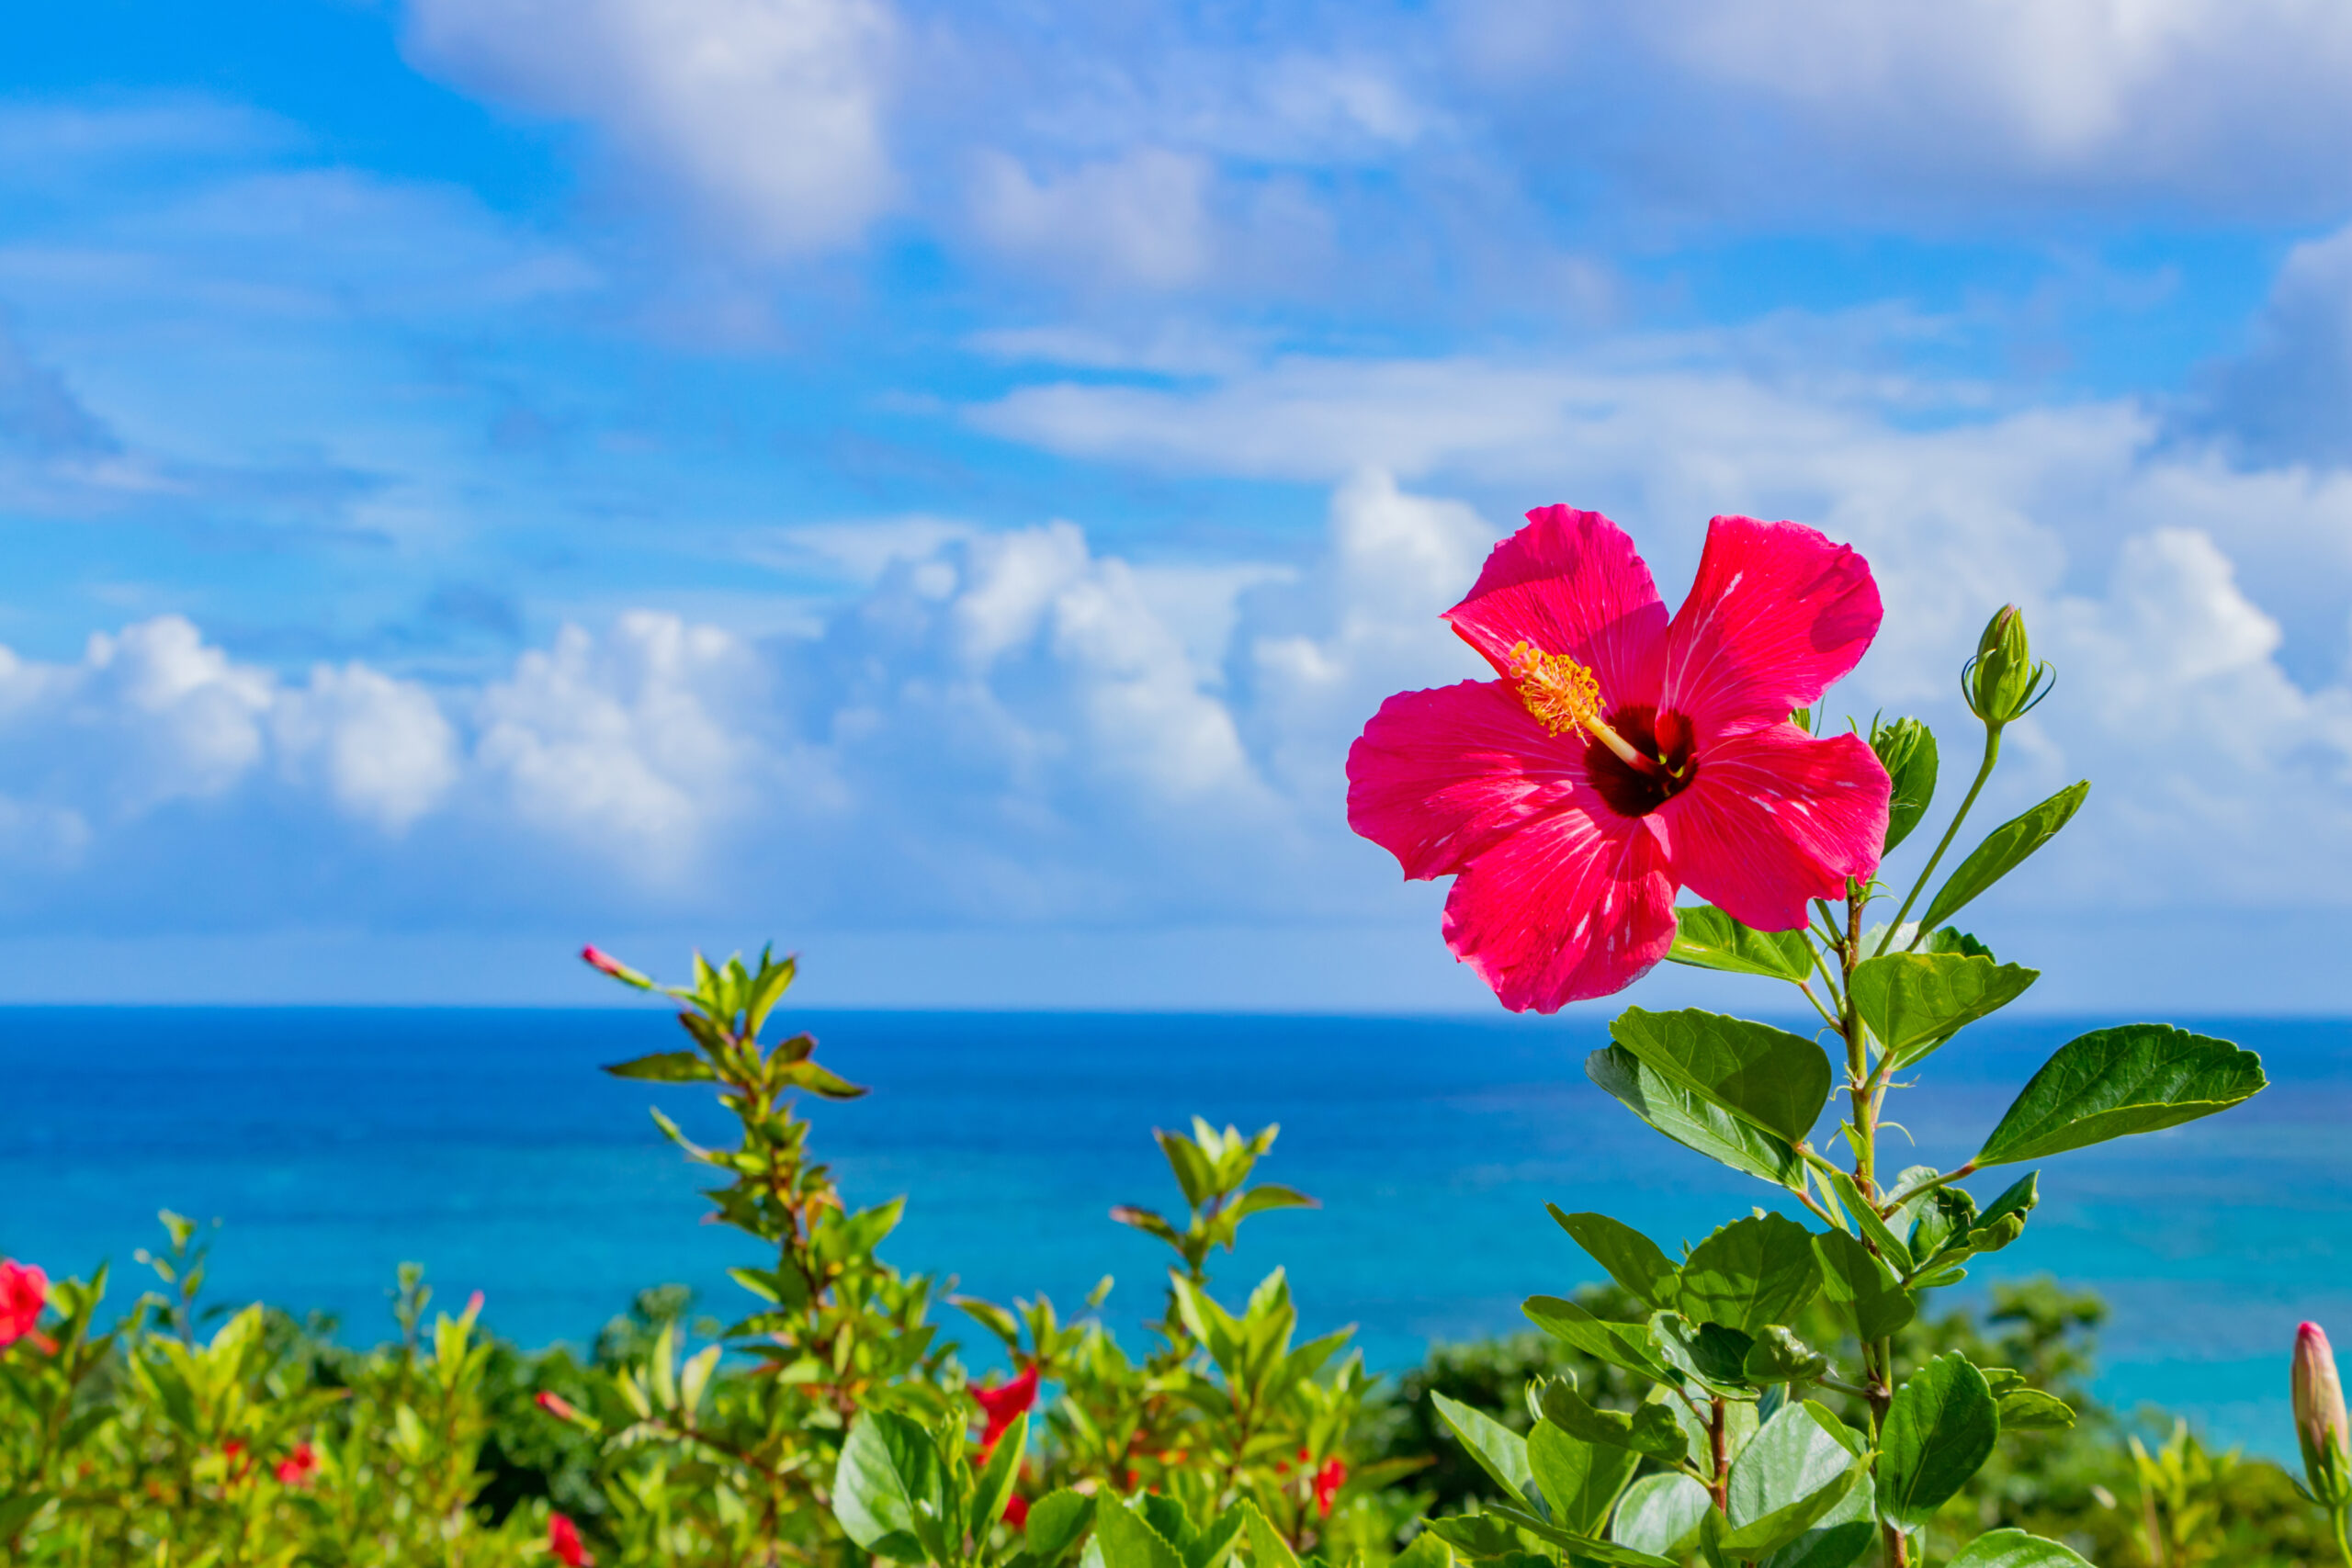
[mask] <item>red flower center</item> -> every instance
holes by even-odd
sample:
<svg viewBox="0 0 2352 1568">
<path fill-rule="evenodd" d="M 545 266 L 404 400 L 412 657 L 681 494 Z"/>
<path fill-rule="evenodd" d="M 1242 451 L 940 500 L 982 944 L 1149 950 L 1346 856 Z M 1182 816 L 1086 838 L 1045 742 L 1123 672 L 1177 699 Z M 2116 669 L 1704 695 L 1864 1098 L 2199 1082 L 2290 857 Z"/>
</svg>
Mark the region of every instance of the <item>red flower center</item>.
<svg viewBox="0 0 2352 1568">
<path fill-rule="evenodd" d="M 1635 768 L 1598 739 L 1589 741 L 1584 757 L 1591 781 L 1606 804 L 1621 816 L 1636 818 L 1654 811 L 1696 779 L 1698 765 L 1692 755 L 1693 731 L 1690 719 L 1671 708 L 1660 714 L 1648 705 L 1628 705 L 1611 713 L 1605 722 L 1644 756 L 1658 758 L 1662 765 L 1651 772 Z"/>
</svg>

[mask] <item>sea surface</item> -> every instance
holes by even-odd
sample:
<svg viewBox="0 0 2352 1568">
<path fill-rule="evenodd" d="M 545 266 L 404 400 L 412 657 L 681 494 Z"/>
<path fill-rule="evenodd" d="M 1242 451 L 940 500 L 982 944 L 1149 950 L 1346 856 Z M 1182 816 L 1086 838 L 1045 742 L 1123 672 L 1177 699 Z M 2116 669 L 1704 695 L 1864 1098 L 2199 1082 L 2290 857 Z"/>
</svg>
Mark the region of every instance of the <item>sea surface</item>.
<svg viewBox="0 0 2352 1568">
<path fill-rule="evenodd" d="M 1582 1077 L 1582 1056 L 1604 1040 L 1600 1021 L 847 1012 L 792 1016 L 820 1038 L 820 1058 L 874 1093 L 814 1111 L 817 1143 L 854 1202 L 910 1200 L 886 1256 L 1000 1302 L 1044 1292 L 1069 1309 L 1106 1273 L 1117 1280 L 1105 1313 L 1124 1328 L 1157 1310 L 1165 1251 L 1107 1219 L 1114 1203 L 1180 1204 L 1149 1133 L 1193 1117 L 1283 1130 L 1260 1174 L 1317 1195 L 1322 1207 L 1249 1221 L 1238 1254 L 1214 1262 L 1216 1290 L 1237 1296 L 1273 1267 L 1288 1269 L 1307 1331 L 1352 1323 L 1375 1368 L 1408 1365 L 1430 1344 L 1519 1327 L 1519 1301 L 1600 1277 L 1544 1213 L 1545 1202 L 1611 1211 L 1671 1245 L 1766 1202 L 1775 1190 L 1661 1140 Z M 422 1261 L 447 1304 L 481 1289 L 491 1326 L 523 1344 L 584 1343 L 644 1285 L 680 1280 L 729 1317 L 746 1303 L 723 1269 L 752 1258 L 743 1237 L 702 1223 L 701 1179 L 651 1124 L 651 1103 L 712 1140 L 729 1125 L 701 1089 L 612 1080 L 597 1065 L 683 1043 L 659 1010 L 9 1009 L 0 1012 L 0 1250 L 70 1275 L 112 1260 L 115 1302 L 127 1305 L 146 1281 L 132 1250 L 159 1243 L 158 1207 L 218 1220 L 208 1298 L 331 1312 L 355 1344 L 390 1334 L 386 1292 L 401 1260 Z M 2288 1351 L 2302 1317 L 2352 1330 L 2352 1021 L 2178 1021 L 2262 1053 L 2274 1087 L 2235 1112 L 2043 1163 L 2041 1207 L 2020 1243 L 1980 1265 L 1968 1286 L 2041 1273 L 2102 1292 L 2113 1307 L 2101 1344 L 2102 1393 L 2126 1407 L 2151 1400 L 2192 1415 L 2215 1440 L 2286 1452 Z M 2050 1049 L 2111 1017 L 1986 1024 L 1934 1057 L 1889 1109 L 1917 1144 L 1894 1160 L 1962 1160 Z M 990 1359 L 988 1337 L 945 1309 L 973 1360 Z M 1986 1198 L 2009 1177 L 1972 1183 Z"/>
</svg>

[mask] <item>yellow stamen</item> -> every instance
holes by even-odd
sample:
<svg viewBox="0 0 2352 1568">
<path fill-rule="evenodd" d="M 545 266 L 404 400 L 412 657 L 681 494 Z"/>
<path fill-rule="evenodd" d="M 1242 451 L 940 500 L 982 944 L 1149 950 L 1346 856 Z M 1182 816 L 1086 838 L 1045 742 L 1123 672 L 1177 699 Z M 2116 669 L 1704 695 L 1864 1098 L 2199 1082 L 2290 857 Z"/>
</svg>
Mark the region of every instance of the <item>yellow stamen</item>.
<svg viewBox="0 0 2352 1568">
<path fill-rule="evenodd" d="M 1601 718 L 1601 702 L 1597 677 L 1591 670 L 1566 655 L 1542 652 L 1524 640 L 1510 649 L 1509 672 L 1526 708 L 1555 737 L 1577 729 L 1601 742 L 1629 765 L 1646 772 L 1655 772 L 1659 764 L 1639 752 Z"/>
</svg>

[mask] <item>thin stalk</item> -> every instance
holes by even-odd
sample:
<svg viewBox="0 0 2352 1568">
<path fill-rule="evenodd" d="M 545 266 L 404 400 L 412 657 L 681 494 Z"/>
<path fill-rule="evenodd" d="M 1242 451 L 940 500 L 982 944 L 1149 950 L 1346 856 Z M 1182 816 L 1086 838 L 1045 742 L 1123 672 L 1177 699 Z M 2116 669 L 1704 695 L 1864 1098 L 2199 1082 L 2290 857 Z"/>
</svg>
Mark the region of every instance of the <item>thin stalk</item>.
<svg viewBox="0 0 2352 1568">
<path fill-rule="evenodd" d="M 2348 1567 L 2352 1568 L 2352 1539 L 2347 1539 L 2347 1518 L 2352 1518 L 2352 1508 L 2340 1506 L 2334 1511 L 2333 1521 L 2335 1538 L 2341 1556 Z"/>
<path fill-rule="evenodd" d="M 1998 757 L 2001 726 L 1987 724 L 1984 753 L 1978 771 L 1959 808 L 1917 882 L 1881 940 L 1874 955 L 1883 953 L 1951 846 L 1994 768 Z M 1911 945 L 1917 946 L 1916 935 Z"/>
</svg>

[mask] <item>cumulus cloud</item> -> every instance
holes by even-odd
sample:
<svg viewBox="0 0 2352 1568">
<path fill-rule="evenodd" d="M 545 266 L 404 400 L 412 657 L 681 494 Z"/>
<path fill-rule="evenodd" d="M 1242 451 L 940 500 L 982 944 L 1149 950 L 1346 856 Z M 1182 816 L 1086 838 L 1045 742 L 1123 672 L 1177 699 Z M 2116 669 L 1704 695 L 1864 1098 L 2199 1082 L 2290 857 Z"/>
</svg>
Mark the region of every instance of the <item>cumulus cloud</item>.
<svg viewBox="0 0 2352 1568">
<path fill-rule="evenodd" d="M 787 897 L 797 920 L 866 927 L 1354 921 L 1404 905 L 1385 858 L 1345 831 L 1343 755 L 1364 717 L 1389 691 L 1479 676 L 1482 667 L 1438 620 L 1506 525 L 1476 507 L 1361 468 L 1334 486 L 1325 538 L 1304 561 L 1212 568 L 1131 561 L 1065 521 L 1001 531 L 922 520 L 897 527 L 809 633 L 756 638 L 653 611 L 562 630 L 492 681 L 436 694 L 361 664 L 318 668 L 296 682 L 236 661 L 175 617 L 131 625 L 64 664 L 0 658 L 0 730 L 13 761 L 0 779 L 0 855 L 57 886 L 130 833 L 165 868 L 206 838 L 207 815 L 266 805 L 245 852 L 266 867 L 284 822 L 311 823 L 302 840 L 373 845 L 304 867 L 365 902 L 372 878 L 395 877 L 427 908 L 579 915 L 660 908 L 751 919 Z M 1889 631 L 1837 705 L 1917 712 L 1944 726 L 1956 772 L 1967 749 L 1951 673 L 1992 605 L 2018 599 L 2063 675 L 2059 694 L 2012 737 L 2010 770 L 1986 811 L 2012 810 L 2082 774 L 2098 781 L 2092 807 L 2051 855 L 2042 907 L 2342 905 L 2352 881 L 2352 685 L 2289 672 L 2286 633 L 2191 508 L 2136 515 L 2094 564 L 2041 513 L 2081 478 L 2051 471 L 2089 425 L 2053 440 L 2015 426 L 1829 447 L 1809 466 L 1697 446 L 1650 489 L 1836 487 L 1815 518 L 1871 556 L 1889 606 Z M 1624 507 L 1672 599 L 1698 536 L 1696 508 L 1665 528 Z M 169 874 L 138 891 L 191 923 L 213 918 L 214 887 Z M 2108 461 L 2160 496 L 2143 426 L 2119 422 Z"/>
<path fill-rule="evenodd" d="M 892 200 L 895 183 L 882 119 L 895 17 L 881 0 L 418 0 L 410 6 L 410 48 L 421 63 L 484 94 L 540 112 L 600 125 L 617 156 L 765 253 L 788 255 L 854 240 Z"/>
<path fill-rule="evenodd" d="M 331 809 L 374 830 L 396 833 L 443 799 L 456 779 L 454 734 L 426 691 L 364 668 L 318 668 L 299 686 L 232 659 L 184 617 L 166 615 L 92 637 L 78 661 L 47 664 L 0 649 L 0 724 L 7 761 L 0 766 L 0 812 L 10 825 L 0 836 L 38 864 L 70 864 L 88 843 L 185 804 L 220 801 L 277 775 L 319 787 Z M 49 837 L 40 842 L 28 824 L 40 824 Z"/>
</svg>

